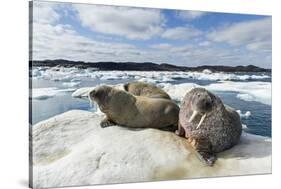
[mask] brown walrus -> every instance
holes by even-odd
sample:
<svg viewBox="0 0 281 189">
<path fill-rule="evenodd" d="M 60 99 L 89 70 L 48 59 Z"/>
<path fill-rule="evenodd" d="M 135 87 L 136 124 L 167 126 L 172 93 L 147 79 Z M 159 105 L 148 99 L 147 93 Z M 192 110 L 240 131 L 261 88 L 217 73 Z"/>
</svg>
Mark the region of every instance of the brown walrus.
<svg viewBox="0 0 281 189">
<path fill-rule="evenodd" d="M 127 92 L 131 93 L 136 96 L 144 96 L 152 98 L 158 98 L 171 99 L 171 98 L 165 91 L 158 87 L 154 85 L 143 82 L 135 81 L 133 82 L 131 82 L 124 84 L 124 88 Z"/>
<path fill-rule="evenodd" d="M 104 127 L 115 125 L 138 128 L 159 128 L 164 129 L 168 127 L 171 130 L 175 131 L 177 127 L 178 119 L 179 108 L 176 103 L 175 103 L 170 100 L 158 98 L 151 98 L 140 96 L 135 96 L 125 91 L 113 88 L 113 87 L 108 86 L 100 86 L 89 92 L 89 96 L 90 100 L 95 101 L 98 105 L 101 111 L 106 114 L 106 118 L 101 122 L 101 126 Z"/>
<path fill-rule="evenodd" d="M 235 110 L 230 107 L 223 104 L 220 98 L 203 88 L 195 88 L 188 92 L 185 96 L 181 104 L 179 116 L 179 120 L 178 129 L 175 133 L 181 136 L 185 136 L 195 149 L 198 153 L 199 158 L 207 164 L 207 165 L 212 166 L 216 159 L 215 153 L 221 152 L 230 148 L 239 142 L 242 130 L 242 126 L 240 120 L 239 114 Z"/>
</svg>

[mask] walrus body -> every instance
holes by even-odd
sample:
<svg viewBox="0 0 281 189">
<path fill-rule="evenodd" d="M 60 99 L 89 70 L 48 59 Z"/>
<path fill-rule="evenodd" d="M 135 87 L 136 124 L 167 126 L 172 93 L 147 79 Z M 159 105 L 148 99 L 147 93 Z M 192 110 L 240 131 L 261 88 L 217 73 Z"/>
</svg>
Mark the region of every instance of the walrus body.
<svg viewBox="0 0 281 189">
<path fill-rule="evenodd" d="M 173 131 L 175 131 L 177 126 L 178 120 L 179 107 L 175 103 L 170 100 L 135 96 L 125 91 L 112 88 L 108 86 L 100 86 L 93 90 L 89 94 L 89 98 L 97 103 L 100 109 L 107 117 L 101 122 L 101 126 L 104 127 L 113 125 L 117 125 L 129 127 L 140 128 L 163 128 L 172 126 L 174 128 Z"/>
<path fill-rule="evenodd" d="M 203 88 L 194 88 L 188 93 L 187 93 L 182 102 L 180 111 L 179 116 L 179 120 L 178 129 L 175 133 L 181 136 L 185 136 L 197 151 L 200 159 L 204 161 L 208 165 L 213 165 L 216 159 L 214 154 L 226 150 L 238 143 L 241 135 L 242 130 L 242 126 L 240 120 L 239 114 L 235 110 L 228 106 L 225 106 L 220 99 L 220 98 Z"/>
<path fill-rule="evenodd" d="M 143 96 L 153 98 L 158 98 L 171 99 L 169 95 L 164 91 L 160 88 L 154 85 L 142 82 L 134 81 L 136 82 L 132 82 L 125 84 L 124 83 L 124 87 L 125 91 L 126 91 L 136 96 Z"/>
</svg>

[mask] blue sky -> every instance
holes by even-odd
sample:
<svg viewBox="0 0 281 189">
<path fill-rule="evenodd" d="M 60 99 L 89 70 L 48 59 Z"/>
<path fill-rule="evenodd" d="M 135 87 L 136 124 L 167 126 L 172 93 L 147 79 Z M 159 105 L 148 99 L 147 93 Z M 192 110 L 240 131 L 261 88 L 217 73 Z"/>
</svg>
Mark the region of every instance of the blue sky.
<svg viewBox="0 0 281 189">
<path fill-rule="evenodd" d="M 144 62 L 167 63 L 188 66 L 211 65 L 247 65 L 251 64 L 263 67 L 271 67 L 271 48 L 272 40 L 271 17 L 267 16 L 255 15 L 205 12 L 162 9 L 149 9 L 130 7 L 104 6 L 98 5 L 44 2 L 34 1 L 33 32 L 33 57 L 38 60 L 49 59 L 59 59 L 80 60 L 89 62 L 106 61 L 125 61 Z"/>
</svg>

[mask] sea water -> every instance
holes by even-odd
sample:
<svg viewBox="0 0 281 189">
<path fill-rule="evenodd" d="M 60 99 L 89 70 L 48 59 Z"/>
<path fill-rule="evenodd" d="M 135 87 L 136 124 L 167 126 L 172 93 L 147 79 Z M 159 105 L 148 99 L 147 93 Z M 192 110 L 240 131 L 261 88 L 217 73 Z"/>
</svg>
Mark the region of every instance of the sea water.
<svg viewBox="0 0 281 189">
<path fill-rule="evenodd" d="M 55 70 L 51 68 L 42 68 L 33 68 L 30 78 L 32 82 L 32 88 L 30 98 L 30 108 L 31 106 L 30 118 L 31 126 L 41 121 L 70 110 L 77 109 L 91 111 L 96 111 L 95 107 L 91 106 L 87 98 L 75 98 L 71 96 L 74 91 L 82 87 L 93 87 L 102 84 L 108 84 L 115 85 L 138 80 L 153 83 L 160 87 L 164 85 L 173 86 L 182 86 L 178 84 L 190 84 L 199 85 L 207 88 L 213 84 L 231 81 L 237 83 L 243 83 L 250 86 L 260 81 L 261 85 L 257 87 L 257 97 L 262 89 L 263 85 L 267 86 L 265 90 L 267 97 L 271 98 L 271 89 L 267 87 L 271 84 L 271 75 L 267 73 L 237 73 L 233 74 L 223 73 L 207 73 L 209 74 L 195 72 L 186 74 L 182 72 L 161 72 L 111 71 L 106 71 L 82 70 L 74 68 Z M 236 97 L 245 93 L 245 89 L 242 91 L 235 91 L 211 88 L 212 92 L 221 98 L 224 103 L 230 105 L 240 113 L 241 121 L 243 125 L 243 129 L 247 132 L 264 136 L 271 136 L 271 105 L 270 100 L 264 101 L 257 98 L 253 98 L 245 99 Z M 180 100 L 175 98 L 180 94 L 170 95 L 180 105 Z M 184 96 L 186 92 L 183 90 L 180 95 Z M 252 94 L 256 94 L 254 91 Z"/>
</svg>

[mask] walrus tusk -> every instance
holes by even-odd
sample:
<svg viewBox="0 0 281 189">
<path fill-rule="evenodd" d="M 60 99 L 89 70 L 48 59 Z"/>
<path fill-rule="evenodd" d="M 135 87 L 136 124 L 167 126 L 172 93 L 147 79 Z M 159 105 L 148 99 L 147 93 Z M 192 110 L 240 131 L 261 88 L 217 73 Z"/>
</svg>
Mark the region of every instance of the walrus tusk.
<svg viewBox="0 0 281 189">
<path fill-rule="evenodd" d="M 195 118 L 198 113 L 198 111 L 194 110 L 191 117 L 190 116 L 189 122 L 192 122 L 194 118 Z"/>
<path fill-rule="evenodd" d="M 203 122 L 206 117 L 206 112 L 201 118 L 199 123 L 196 128 L 196 129 L 200 129 L 199 128 Z"/>
<path fill-rule="evenodd" d="M 98 111 L 97 110 L 97 103 L 96 105 L 95 101 L 92 100 L 89 94 L 90 94 L 89 92 L 88 97 L 90 105 L 90 108 L 93 109 L 94 112 Z"/>
</svg>

